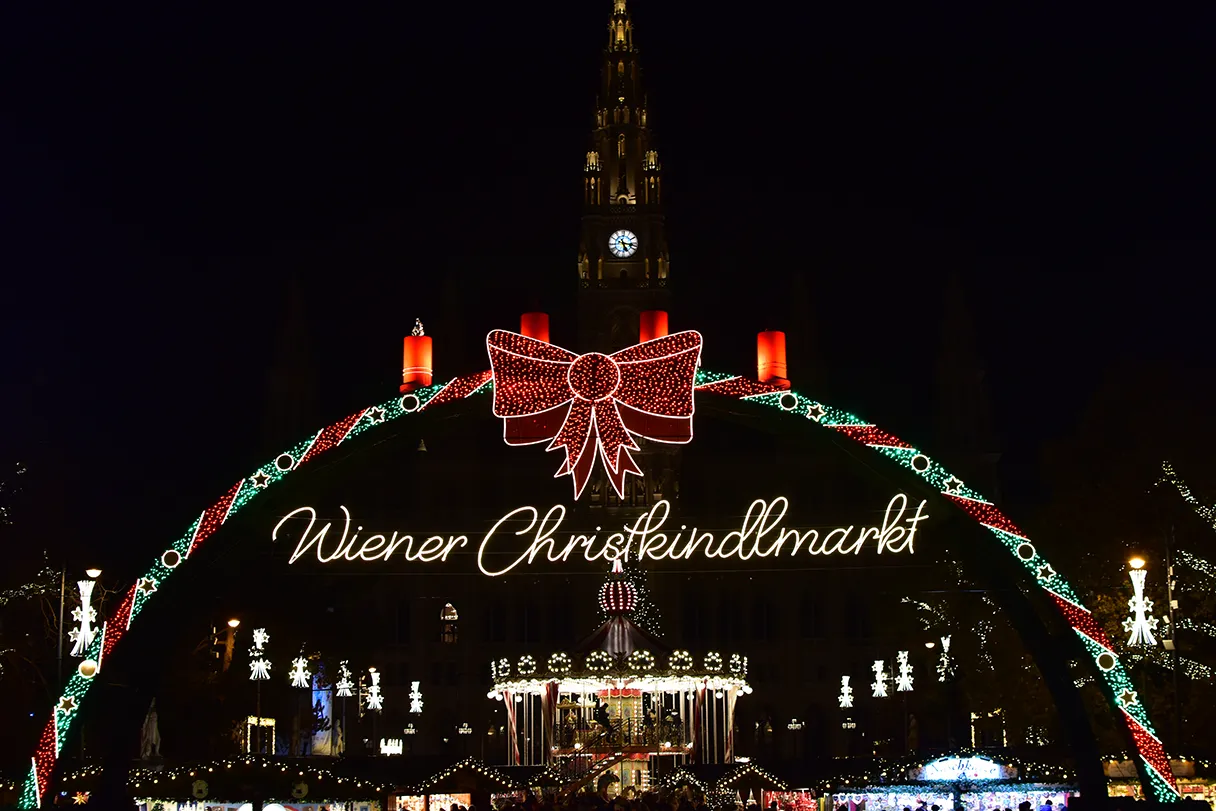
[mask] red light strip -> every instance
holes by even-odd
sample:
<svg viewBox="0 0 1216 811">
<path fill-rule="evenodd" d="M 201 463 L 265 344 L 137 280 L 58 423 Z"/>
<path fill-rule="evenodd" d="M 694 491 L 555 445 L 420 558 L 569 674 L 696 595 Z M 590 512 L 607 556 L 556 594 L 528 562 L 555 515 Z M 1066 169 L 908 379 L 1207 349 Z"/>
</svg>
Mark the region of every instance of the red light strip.
<svg viewBox="0 0 1216 811">
<path fill-rule="evenodd" d="M 949 493 L 942 493 L 948 498 L 979 523 L 1021 538 L 1028 539 L 1027 535 L 1013 524 L 995 505 L 953 495 Z"/>
<path fill-rule="evenodd" d="M 297 464 L 301 465 L 309 461 L 317 455 L 339 445 L 346 437 L 350 431 L 367 412 L 365 409 L 323 429 L 316 439 Z"/>
<path fill-rule="evenodd" d="M 735 377 L 709 383 L 698 387 L 694 390 L 740 399 L 759 395 L 786 391 L 786 389 L 749 378 L 741 377 Z"/>
<path fill-rule="evenodd" d="M 242 479 L 231 487 L 225 496 L 205 511 L 201 518 L 187 555 L 188 557 L 221 526 L 226 519 L 233 501 L 246 480 Z"/>
<path fill-rule="evenodd" d="M 913 446 L 884 431 L 873 426 L 841 425 L 833 425 L 834 429 L 868 446 L 875 447 L 888 447 L 915 450 Z"/>
<path fill-rule="evenodd" d="M 425 403 L 419 410 L 424 410 L 432 406 L 466 398 L 493 378 L 491 370 L 485 371 L 456 378 L 451 381 Z"/>
</svg>

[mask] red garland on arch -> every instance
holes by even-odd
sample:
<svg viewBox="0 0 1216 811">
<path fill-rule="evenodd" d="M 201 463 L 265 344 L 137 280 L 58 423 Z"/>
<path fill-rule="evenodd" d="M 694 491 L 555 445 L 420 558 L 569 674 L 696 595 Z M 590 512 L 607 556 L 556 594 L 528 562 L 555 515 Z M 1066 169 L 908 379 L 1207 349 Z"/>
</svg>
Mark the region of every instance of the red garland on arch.
<svg viewBox="0 0 1216 811">
<path fill-rule="evenodd" d="M 634 436 L 667 443 L 682 444 L 692 441 L 693 389 L 703 339 L 696 331 L 685 331 L 638 344 L 609 355 L 591 352 L 581 356 L 559 347 L 512 332 L 496 330 L 487 335 L 487 346 L 494 382 L 493 415 L 504 418 L 504 439 L 509 446 L 551 442 L 546 450 L 564 449 L 567 456 L 555 476 L 572 475 L 576 500 L 582 494 L 597 456 L 601 456 L 616 494 L 623 497 L 625 474 L 643 475 L 629 451 L 638 449 Z"/>
</svg>

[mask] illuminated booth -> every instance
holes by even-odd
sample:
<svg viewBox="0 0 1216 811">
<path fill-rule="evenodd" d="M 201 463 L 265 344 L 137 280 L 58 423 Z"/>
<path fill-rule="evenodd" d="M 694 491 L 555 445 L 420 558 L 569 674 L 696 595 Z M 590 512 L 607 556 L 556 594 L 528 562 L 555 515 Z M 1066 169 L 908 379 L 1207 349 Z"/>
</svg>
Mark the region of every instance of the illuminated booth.
<svg viewBox="0 0 1216 811">
<path fill-rule="evenodd" d="M 1065 780 L 1041 779 L 1025 773 L 1017 766 L 984 755 L 954 756 L 941 757 L 900 771 L 899 776 L 854 787 L 838 786 L 830 796 L 830 808 L 864 809 L 871 811 L 938 806 L 943 809 L 961 808 L 967 811 L 988 811 L 1018 808 L 1023 801 L 1029 801 L 1033 809 L 1042 808 L 1049 799 L 1055 808 L 1066 808 L 1078 793 L 1076 783 Z"/>
<path fill-rule="evenodd" d="M 603 778 L 613 794 L 627 789 L 648 790 L 658 775 L 689 763 L 731 763 L 734 759 L 735 706 L 739 698 L 753 692 L 746 680 L 748 661 L 742 654 L 710 652 L 695 656 L 687 650 L 674 650 L 635 623 L 632 616 L 639 605 L 638 585 L 627 576 L 618 558 L 599 593 L 600 609 L 609 617 L 598 629 L 571 650 L 552 653 L 540 663 L 529 654 L 515 661 L 503 657 L 491 663 L 494 684 L 489 696 L 505 704 L 508 763 L 517 764 L 552 764 L 565 779 L 568 792 Z"/>
</svg>

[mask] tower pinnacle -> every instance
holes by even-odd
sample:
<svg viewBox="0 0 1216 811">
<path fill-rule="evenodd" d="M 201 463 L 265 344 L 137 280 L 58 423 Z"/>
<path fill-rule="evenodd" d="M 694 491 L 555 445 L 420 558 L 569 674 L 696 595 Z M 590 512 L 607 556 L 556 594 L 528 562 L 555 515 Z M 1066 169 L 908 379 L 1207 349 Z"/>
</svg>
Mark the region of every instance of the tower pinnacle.
<svg viewBox="0 0 1216 811">
<path fill-rule="evenodd" d="M 668 287 L 670 264 L 661 207 L 662 195 L 661 166 L 650 128 L 649 114 L 631 19 L 624 0 L 613 0 L 593 125 L 583 167 L 584 193 L 584 217 L 578 263 L 580 286 L 583 290 L 630 291 L 630 301 L 608 301 L 611 296 L 596 296 L 602 308 L 626 306 L 634 310 L 665 309 L 662 292 Z M 606 326 L 613 335 L 592 338 L 601 343 L 624 346 L 637 337 L 636 322 L 627 331 L 631 336 L 610 325 L 585 326 L 598 330 Z"/>
</svg>

